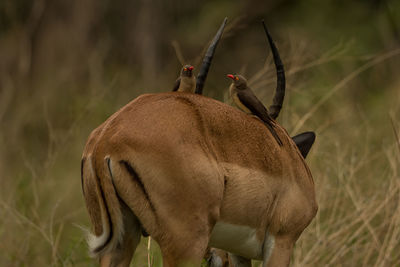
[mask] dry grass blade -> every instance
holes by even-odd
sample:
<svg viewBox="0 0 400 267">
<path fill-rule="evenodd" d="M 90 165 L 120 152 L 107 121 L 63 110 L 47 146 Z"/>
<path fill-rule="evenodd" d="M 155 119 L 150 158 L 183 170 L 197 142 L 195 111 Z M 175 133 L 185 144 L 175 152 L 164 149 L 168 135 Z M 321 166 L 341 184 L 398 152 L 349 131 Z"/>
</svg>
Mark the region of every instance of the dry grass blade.
<svg viewBox="0 0 400 267">
<path fill-rule="evenodd" d="M 151 267 L 152 266 L 152 262 L 151 247 L 151 236 L 148 237 L 147 252 L 147 259 L 148 267 Z"/>
<path fill-rule="evenodd" d="M 396 49 L 376 57 L 372 60 L 364 64 L 348 75 L 344 78 L 335 86 L 323 97 L 303 116 L 296 125 L 293 130 L 293 134 L 294 133 L 298 132 L 303 125 L 332 95 L 340 89 L 344 87 L 344 86 L 363 72 L 372 67 L 384 61 L 400 54 L 400 49 Z"/>
<path fill-rule="evenodd" d="M 43 229 L 38 225 L 36 224 L 31 220 L 19 212 L 17 210 L 12 208 L 8 205 L 2 201 L 0 204 L 5 209 L 6 209 L 18 219 L 21 221 L 19 222 L 25 223 L 40 233 L 45 240 L 52 246 L 53 246 L 53 242 L 49 236 L 44 229 Z"/>
<path fill-rule="evenodd" d="M 172 47 L 173 46 L 176 56 L 178 60 L 182 66 L 186 64 L 187 63 L 184 57 L 181 49 L 179 43 L 175 40 L 174 39 L 171 43 Z"/>
<path fill-rule="evenodd" d="M 0 80 L 0 123 L 6 114 L 7 109 L 10 104 L 15 90 L 14 85 L 12 81 L 8 75 L 3 75 Z"/>
<path fill-rule="evenodd" d="M 346 52 L 352 44 L 348 43 L 344 45 L 340 43 L 334 47 L 323 54 L 316 59 L 308 63 L 298 66 L 294 66 L 287 70 L 285 70 L 285 74 L 286 78 L 287 78 L 293 75 L 311 68 L 319 66 L 336 60 Z M 256 90 L 269 84 L 274 82 L 276 78 L 275 78 L 274 74 L 268 75 L 268 70 L 272 60 L 271 54 L 269 54 L 262 69 L 255 73 L 249 80 L 249 85 Z M 259 79 L 264 76 L 268 76 L 265 79 Z M 288 65 L 284 63 L 284 66 Z"/>
<path fill-rule="evenodd" d="M 387 262 L 390 254 L 394 247 L 396 237 L 398 236 L 399 228 L 397 226 L 399 222 L 399 213 L 400 211 L 399 206 L 394 213 L 391 219 L 390 224 L 386 233 L 383 244 L 380 250 L 379 251 L 379 255 L 374 266 L 387 266 Z"/>
<path fill-rule="evenodd" d="M 328 244 L 334 242 L 338 247 L 360 235 L 365 228 L 367 223 L 368 223 L 379 214 L 383 207 L 387 205 L 392 198 L 398 193 L 398 188 L 393 188 L 389 193 L 388 191 L 386 198 L 376 206 L 370 206 L 362 210 L 360 215 L 354 218 L 354 213 L 349 214 L 348 216 L 331 226 L 337 230 L 332 233 L 328 233 L 329 229 L 326 230 L 319 240 L 325 244 Z M 318 262 L 320 255 L 319 257 L 316 255 L 321 244 L 320 242 L 315 242 L 311 248 L 303 258 L 299 266 L 304 266 L 313 258 L 314 262 Z M 362 223 L 362 225 L 358 227 L 356 231 L 352 232 L 352 229 L 358 224 Z M 349 232 L 354 233 L 349 236 Z M 335 258 L 337 257 L 331 259 L 332 263 Z M 376 201 L 371 200 L 372 203 Z"/>
<path fill-rule="evenodd" d="M 260 79 L 267 73 L 268 67 L 269 66 L 272 59 L 272 53 L 269 53 L 267 57 L 264 63 L 264 64 L 263 68 L 256 72 L 253 76 L 248 79 L 249 85 L 252 87 L 253 84 Z"/>
<path fill-rule="evenodd" d="M 351 45 L 351 42 L 345 44 L 344 46 L 342 42 L 341 42 L 334 47 L 326 52 L 326 53 L 319 57 L 315 60 L 303 65 L 299 66 L 295 66 L 291 67 L 291 69 L 287 71 L 287 75 L 289 76 L 305 70 L 311 68 L 322 65 L 335 60 L 346 53 L 349 49 Z"/>
<path fill-rule="evenodd" d="M 59 227 L 56 235 L 54 244 L 52 248 L 52 257 L 53 265 L 56 265 L 57 260 L 61 259 L 60 258 L 60 256 L 58 254 L 58 250 L 62 233 L 64 229 L 64 223 L 62 223 Z"/>
<path fill-rule="evenodd" d="M 397 146 L 400 154 L 400 139 L 395 126 L 394 123 L 393 117 L 394 116 L 390 115 L 391 123 L 393 130 L 396 140 Z"/>
<path fill-rule="evenodd" d="M 243 21 L 244 16 L 240 16 L 231 20 L 226 26 L 224 29 L 224 32 L 222 36 L 220 41 L 223 40 L 228 37 L 233 35 L 234 33 L 240 29 L 244 28 L 245 25 Z M 199 66 L 203 58 L 203 57 L 212 41 L 212 38 L 203 48 L 201 52 L 193 61 L 195 66 Z"/>
<path fill-rule="evenodd" d="M 240 15 L 242 16 L 238 16 L 232 19 L 229 24 L 228 23 L 224 31 L 224 35 L 223 35 L 222 39 L 224 39 L 231 36 L 235 34 L 235 32 L 239 31 L 245 27 L 246 25 L 245 21 L 244 23 L 245 17 L 244 15 Z"/>
<path fill-rule="evenodd" d="M 377 249 L 381 246 L 381 245 L 377 236 L 373 228 L 369 222 L 369 216 L 370 215 L 361 213 L 360 216 L 360 217 L 363 221 L 363 223 L 370 233 L 373 238 L 374 244 Z M 359 201 L 357 200 L 356 195 L 349 184 L 350 183 L 345 183 L 345 189 L 349 196 L 351 200 L 357 211 L 358 212 L 360 212 L 363 208 Z"/>
</svg>

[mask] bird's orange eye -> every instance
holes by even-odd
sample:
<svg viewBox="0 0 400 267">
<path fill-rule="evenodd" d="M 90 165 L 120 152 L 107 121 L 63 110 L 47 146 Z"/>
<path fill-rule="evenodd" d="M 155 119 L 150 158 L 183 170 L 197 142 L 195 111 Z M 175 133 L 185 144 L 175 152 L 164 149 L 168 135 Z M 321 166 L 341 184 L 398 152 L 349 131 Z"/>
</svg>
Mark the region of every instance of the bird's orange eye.
<svg viewBox="0 0 400 267">
<path fill-rule="evenodd" d="M 236 76 L 235 75 L 235 80 L 239 81 L 238 80 L 240 79 Z"/>
<path fill-rule="evenodd" d="M 187 71 L 187 68 L 184 68 L 184 71 Z"/>
</svg>

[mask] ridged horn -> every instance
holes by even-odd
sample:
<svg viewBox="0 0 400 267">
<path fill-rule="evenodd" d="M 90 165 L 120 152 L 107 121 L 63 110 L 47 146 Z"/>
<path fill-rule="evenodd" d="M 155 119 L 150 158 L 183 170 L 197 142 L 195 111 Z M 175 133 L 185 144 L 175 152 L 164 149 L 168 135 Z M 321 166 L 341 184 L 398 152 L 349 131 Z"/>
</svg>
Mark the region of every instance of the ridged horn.
<svg viewBox="0 0 400 267">
<path fill-rule="evenodd" d="M 285 93 L 285 79 L 284 68 L 283 64 L 279 55 L 279 53 L 274 43 L 264 22 L 262 19 L 262 23 L 272 52 L 277 75 L 277 84 L 273 101 L 272 105 L 269 108 L 269 115 L 275 120 L 278 116 L 283 104 Z"/>
<path fill-rule="evenodd" d="M 227 17 L 226 16 L 222 24 L 213 39 L 209 47 L 208 48 L 206 53 L 202 62 L 201 68 L 199 69 L 199 73 L 197 77 L 195 94 L 202 94 L 203 89 L 204 85 L 211 63 L 212 59 L 218 43 L 222 35 L 225 26 L 227 21 Z"/>
</svg>

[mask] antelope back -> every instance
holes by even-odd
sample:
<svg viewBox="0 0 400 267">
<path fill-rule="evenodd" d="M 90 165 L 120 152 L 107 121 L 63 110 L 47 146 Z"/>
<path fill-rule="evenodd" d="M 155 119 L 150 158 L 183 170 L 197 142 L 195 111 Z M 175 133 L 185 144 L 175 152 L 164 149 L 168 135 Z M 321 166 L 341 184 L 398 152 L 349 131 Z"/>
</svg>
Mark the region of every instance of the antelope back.
<svg viewBox="0 0 400 267">
<path fill-rule="evenodd" d="M 307 179 L 311 176 L 298 149 L 283 127 L 276 123 L 277 132 L 283 143 L 282 147 L 278 146 L 262 122 L 256 117 L 248 115 L 223 103 L 204 96 L 185 94 L 162 93 L 143 95 L 134 100 L 113 115 L 97 129 L 93 132 L 87 143 L 86 151 L 92 149 L 94 142 L 98 143 L 109 153 L 123 153 L 124 145 L 128 146 L 138 152 L 157 153 L 164 152 L 171 155 L 184 151 L 189 154 L 199 153 L 195 147 L 201 147 L 201 151 L 218 162 L 226 162 L 260 170 L 280 177 L 285 173 L 293 175 L 294 173 Z"/>
</svg>

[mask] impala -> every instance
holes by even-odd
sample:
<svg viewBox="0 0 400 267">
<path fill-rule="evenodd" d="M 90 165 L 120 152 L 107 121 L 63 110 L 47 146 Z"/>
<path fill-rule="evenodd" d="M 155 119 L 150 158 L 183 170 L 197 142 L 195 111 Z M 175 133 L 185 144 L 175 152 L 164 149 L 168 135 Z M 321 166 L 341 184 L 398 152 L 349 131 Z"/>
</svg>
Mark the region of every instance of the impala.
<svg viewBox="0 0 400 267">
<path fill-rule="evenodd" d="M 279 146 L 265 126 L 257 117 L 250 116 L 223 103 L 198 94 L 170 92 L 158 94 L 148 94 L 140 96 L 119 110 L 91 133 L 83 153 L 82 162 L 82 187 L 94 234 L 89 236 L 88 241 L 91 253 L 100 259 L 101 266 L 128 266 L 143 233 L 147 233 L 159 244 L 163 257 L 164 266 L 199 266 L 208 247 L 220 248 L 231 253 L 234 262 L 239 266 L 249 266 L 250 259 L 264 260 L 264 266 L 288 266 L 295 242 L 317 213 L 313 179 L 301 153 L 284 128 L 275 122 L 276 131 L 283 144 Z"/>
</svg>

